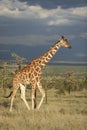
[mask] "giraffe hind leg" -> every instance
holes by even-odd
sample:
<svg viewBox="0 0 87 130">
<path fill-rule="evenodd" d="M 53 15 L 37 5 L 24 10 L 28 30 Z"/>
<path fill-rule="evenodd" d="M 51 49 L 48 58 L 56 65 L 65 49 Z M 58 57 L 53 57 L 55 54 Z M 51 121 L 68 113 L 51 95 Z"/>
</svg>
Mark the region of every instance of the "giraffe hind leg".
<svg viewBox="0 0 87 130">
<path fill-rule="evenodd" d="M 36 97 L 36 88 L 35 90 L 35 95 L 34 104 L 34 108 L 35 110 L 37 106 Z"/>
<path fill-rule="evenodd" d="M 32 84 L 32 110 L 36 108 L 36 99 L 35 90 L 36 84 Z"/>
<path fill-rule="evenodd" d="M 45 97 L 45 92 L 43 88 L 42 87 L 41 83 L 39 81 L 37 84 L 39 90 L 42 95 L 41 101 L 40 102 L 37 108 L 38 110 L 40 108 L 42 104 Z"/>
<path fill-rule="evenodd" d="M 25 104 L 28 109 L 29 111 L 30 109 L 30 108 L 26 100 L 25 96 L 25 92 L 26 86 L 25 86 L 22 84 L 20 84 L 21 96 L 22 101 L 23 100 Z"/>
<path fill-rule="evenodd" d="M 16 94 L 17 90 L 16 90 L 14 91 L 13 91 L 11 99 L 10 111 L 11 113 L 12 110 L 14 98 Z"/>
</svg>

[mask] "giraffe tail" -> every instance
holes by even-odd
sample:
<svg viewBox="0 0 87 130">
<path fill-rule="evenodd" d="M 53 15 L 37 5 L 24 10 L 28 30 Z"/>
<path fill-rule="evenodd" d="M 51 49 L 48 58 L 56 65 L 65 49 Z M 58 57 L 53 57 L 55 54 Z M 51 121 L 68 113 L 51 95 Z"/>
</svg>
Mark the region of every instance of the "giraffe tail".
<svg viewBox="0 0 87 130">
<path fill-rule="evenodd" d="M 8 96 L 4 96 L 4 98 L 8 98 L 12 95 L 13 91 L 12 90 Z"/>
</svg>

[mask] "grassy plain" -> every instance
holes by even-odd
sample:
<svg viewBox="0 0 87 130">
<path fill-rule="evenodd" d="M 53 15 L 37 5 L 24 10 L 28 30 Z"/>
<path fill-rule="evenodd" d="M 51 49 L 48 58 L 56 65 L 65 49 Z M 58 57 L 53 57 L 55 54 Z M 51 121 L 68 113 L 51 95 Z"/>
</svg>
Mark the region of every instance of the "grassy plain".
<svg viewBox="0 0 87 130">
<path fill-rule="evenodd" d="M 16 98 L 15 99 L 13 111 L 10 113 L 9 111 L 10 99 L 5 99 L 1 98 L 0 105 L 0 130 L 87 130 L 87 92 L 86 90 L 79 92 L 75 92 L 70 95 L 64 95 L 56 97 L 54 95 L 55 91 L 56 90 L 52 89 L 48 91 L 48 102 L 46 105 L 44 102 L 40 110 L 32 110 L 28 111 L 26 107 L 19 97 L 19 93 L 18 93 Z M 27 91 L 27 100 L 31 108 L 31 103 L 28 90 Z M 38 101 L 40 100 L 40 96 L 38 96 Z"/>
<path fill-rule="evenodd" d="M 73 72 L 77 74 L 85 76 L 83 75 L 86 74 L 87 74 L 87 66 L 81 66 L 77 65 L 79 66 L 72 65 L 68 66 L 70 65 L 64 65 L 66 66 L 60 65 L 49 65 L 45 67 L 44 71 L 43 71 L 45 75 L 54 76 L 58 76 L 60 74 L 65 74 L 67 72 Z"/>
<path fill-rule="evenodd" d="M 0 94 L 0 130 L 87 130 L 87 90 L 80 91 L 76 92 L 71 92 L 71 94 L 70 95 L 66 93 L 66 95 L 61 95 L 55 96 L 55 94 L 56 90 L 53 88 L 48 90 L 48 101 L 46 105 L 45 101 L 42 105 L 40 110 L 30 110 L 29 112 L 23 102 L 20 98 L 20 95 L 19 90 L 16 97 L 14 101 L 14 105 L 13 110 L 10 114 L 9 110 L 10 102 L 10 98 L 8 99 L 4 99 L 2 89 L 0 89 L 1 93 Z M 80 66 L 80 68 L 76 67 L 76 68 L 74 67 L 70 68 L 66 66 L 61 66 L 63 67 L 58 66 L 52 67 L 54 66 L 48 66 L 43 70 L 44 72 L 44 77 L 45 75 L 45 74 L 49 76 L 54 76 L 54 75 L 58 76 L 58 74 L 62 75 L 62 74 L 67 72 L 68 71 L 73 71 L 83 76 L 86 73 L 85 68 Z M 26 98 L 31 108 L 31 102 L 30 91 L 28 88 L 26 91 Z M 37 103 L 39 102 L 41 97 L 39 91 L 37 91 Z M 9 93 L 10 90 L 9 89 L 7 93 Z"/>
</svg>

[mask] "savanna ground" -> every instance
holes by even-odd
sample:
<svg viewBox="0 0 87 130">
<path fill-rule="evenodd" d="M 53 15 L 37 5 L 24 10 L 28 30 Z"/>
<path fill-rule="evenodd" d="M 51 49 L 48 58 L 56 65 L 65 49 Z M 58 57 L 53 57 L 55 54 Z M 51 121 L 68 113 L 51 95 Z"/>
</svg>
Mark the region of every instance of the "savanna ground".
<svg viewBox="0 0 87 130">
<path fill-rule="evenodd" d="M 66 91 L 65 94 L 58 94 L 57 92 L 58 90 L 52 87 L 47 91 L 47 104 L 44 100 L 44 102 L 41 107 L 40 110 L 30 110 L 29 112 L 24 104 L 24 103 L 20 98 L 20 92 L 18 91 L 17 95 L 14 101 L 14 105 L 13 110 L 12 112 L 9 112 L 10 100 L 10 98 L 8 99 L 3 98 L 3 91 L 1 87 L 0 90 L 0 130 L 87 130 L 87 89 L 85 89 L 78 91 L 72 91 L 69 95 Z M 67 67 L 69 66 L 61 66 L 63 67 L 57 66 L 47 66 L 44 70 L 44 77 L 48 80 L 53 77 L 53 76 L 57 78 L 57 77 L 62 79 L 63 74 L 67 72 L 68 71 L 74 71 L 76 75 L 75 76 L 81 80 L 84 75 L 86 75 L 86 67 L 79 66 L 77 67 L 73 66 Z M 31 108 L 31 100 L 30 93 L 30 89 L 27 89 L 26 92 L 26 98 Z M 41 96 L 38 90 L 37 92 L 37 105 L 40 100 Z M 8 94 L 10 90 L 8 88 L 6 94 Z M 58 73 L 59 71 L 59 75 L 58 77 Z"/>
</svg>

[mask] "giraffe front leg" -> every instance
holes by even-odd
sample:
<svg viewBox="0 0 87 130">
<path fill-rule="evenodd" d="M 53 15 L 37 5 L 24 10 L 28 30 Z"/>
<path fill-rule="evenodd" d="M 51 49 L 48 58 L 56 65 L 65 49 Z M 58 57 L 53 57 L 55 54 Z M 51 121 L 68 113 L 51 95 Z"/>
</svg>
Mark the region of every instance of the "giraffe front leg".
<svg viewBox="0 0 87 130">
<path fill-rule="evenodd" d="M 37 108 L 38 110 L 40 108 L 42 104 L 45 97 L 45 92 L 43 88 L 42 87 L 41 83 L 39 81 L 37 84 L 38 88 L 40 91 L 42 95 L 41 101 L 40 102 Z"/>
</svg>

